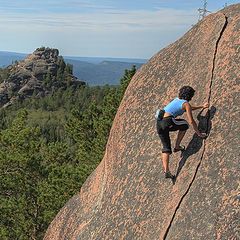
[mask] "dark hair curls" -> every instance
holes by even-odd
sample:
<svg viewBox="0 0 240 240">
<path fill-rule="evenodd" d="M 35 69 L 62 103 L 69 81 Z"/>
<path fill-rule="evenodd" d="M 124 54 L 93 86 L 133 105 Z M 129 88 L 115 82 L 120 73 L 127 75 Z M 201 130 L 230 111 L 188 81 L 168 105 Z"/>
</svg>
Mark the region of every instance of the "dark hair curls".
<svg viewBox="0 0 240 240">
<path fill-rule="evenodd" d="M 195 91 L 192 87 L 188 86 L 183 86 L 179 91 L 179 99 L 183 99 L 189 101 L 191 100 L 194 95 Z"/>
</svg>

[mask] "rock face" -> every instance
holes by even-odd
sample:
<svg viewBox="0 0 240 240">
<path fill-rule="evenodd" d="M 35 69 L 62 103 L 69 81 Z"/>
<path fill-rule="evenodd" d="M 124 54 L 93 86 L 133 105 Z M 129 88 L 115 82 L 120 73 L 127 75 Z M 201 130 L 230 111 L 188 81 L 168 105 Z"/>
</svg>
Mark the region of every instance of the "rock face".
<svg viewBox="0 0 240 240">
<path fill-rule="evenodd" d="M 0 85 L 0 107 L 5 107 L 11 105 L 15 100 L 19 99 L 23 99 L 30 96 L 34 93 L 37 95 L 42 96 L 46 95 L 50 90 L 51 92 L 60 87 L 65 87 L 70 84 L 71 85 L 83 85 L 84 83 L 80 81 L 69 72 L 65 77 L 67 80 L 64 79 L 60 84 L 58 77 L 58 72 L 61 72 L 62 75 L 64 71 L 63 67 L 66 66 L 62 57 L 59 56 L 59 51 L 56 49 L 52 49 L 43 47 L 37 49 L 24 60 L 16 63 L 7 67 L 8 76 Z"/>
<path fill-rule="evenodd" d="M 239 174 L 239 93 L 240 87 L 239 83 L 240 23 L 240 4 L 230 6 L 219 12 L 208 16 L 177 41 L 153 56 L 150 61 L 139 70 L 130 83 L 116 116 L 109 138 L 104 158 L 98 167 L 87 180 L 81 189 L 80 193 L 76 195 L 63 207 L 49 227 L 45 236 L 44 240 L 77 239 L 102 239 L 106 240 L 121 239 L 151 240 L 160 239 L 180 240 L 205 239 L 239 239 L 239 233 L 237 229 L 239 222 L 239 203 L 240 199 L 237 178 Z M 179 88 L 184 85 L 190 85 L 197 90 L 193 102 L 200 104 L 209 100 L 211 107 L 209 111 L 197 112 L 195 116 L 199 122 L 199 127 L 208 132 L 209 136 L 206 140 L 202 140 L 195 136 L 193 130 L 189 130 L 184 141 L 187 148 L 182 157 L 179 153 L 172 154 L 171 158 L 170 167 L 177 176 L 175 184 L 163 178 L 161 159 L 161 145 L 156 131 L 154 115 L 156 109 L 164 105 L 176 96 Z"/>
</svg>

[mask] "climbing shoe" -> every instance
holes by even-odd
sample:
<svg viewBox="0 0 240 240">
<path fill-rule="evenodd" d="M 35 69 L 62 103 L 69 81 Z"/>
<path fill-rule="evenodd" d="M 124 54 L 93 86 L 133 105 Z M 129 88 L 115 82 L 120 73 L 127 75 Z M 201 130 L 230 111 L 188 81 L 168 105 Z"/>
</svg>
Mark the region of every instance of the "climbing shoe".
<svg viewBox="0 0 240 240">
<path fill-rule="evenodd" d="M 173 152 L 183 151 L 181 152 L 185 151 L 185 146 L 179 146 L 179 148 L 175 148 L 174 147 Z"/>
<path fill-rule="evenodd" d="M 174 179 L 175 177 L 176 176 L 172 175 L 170 171 L 166 172 L 165 171 L 165 176 L 166 180 L 168 178 Z"/>
</svg>

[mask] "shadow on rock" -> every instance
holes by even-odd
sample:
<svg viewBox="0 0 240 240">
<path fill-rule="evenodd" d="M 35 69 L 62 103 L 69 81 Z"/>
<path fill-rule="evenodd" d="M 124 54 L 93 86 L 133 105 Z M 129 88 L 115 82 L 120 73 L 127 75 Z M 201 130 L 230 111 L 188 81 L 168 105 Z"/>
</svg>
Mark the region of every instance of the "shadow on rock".
<svg viewBox="0 0 240 240">
<path fill-rule="evenodd" d="M 201 148 L 203 144 L 203 139 L 197 136 L 197 134 L 194 134 L 192 139 L 189 143 L 186 149 L 182 154 L 181 160 L 180 160 L 176 174 L 174 184 L 176 180 L 181 171 L 185 164 L 188 158 L 192 155 L 197 153 Z M 202 111 L 198 114 L 197 118 L 199 122 L 198 124 L 198 128 L 200 131 L 201 132 L 206 132 L 208 136 L 210 132 L 212 127 L 212 120 L 215 114 L 216 110 L 216 109 L 213 105 L 210 110 L 208 110 L 205 116 L 202 116 Z"/>
</svg>

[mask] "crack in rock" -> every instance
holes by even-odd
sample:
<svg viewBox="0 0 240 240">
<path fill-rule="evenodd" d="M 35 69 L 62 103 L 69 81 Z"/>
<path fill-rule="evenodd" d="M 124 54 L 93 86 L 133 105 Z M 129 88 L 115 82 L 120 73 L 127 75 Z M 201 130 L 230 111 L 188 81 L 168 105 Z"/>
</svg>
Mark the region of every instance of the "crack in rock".
<svg viewBox="0 0 240 240">
<path fill-rule="evenodd" d="M 203 140 L 203 150 L 201 155 L 200 160 L 196 168 L 196 170 L 192 179 L 186 191 L 181 198 L 175 210 L 171 220 L 166 230 L 164 235 L 163 240 L 166 240 L 168 234 L 176 215 L 180 207 L 183 200 L 190 190 L 191 187 L 194 182 L 195 179 L 202 161 L 205 151 L 206 144 L 206 140 Z M 215 66 L 216 57 L 219 43 L 222 36 L 226 28 L 228 23 L 228 19 L 226 15 L 224 13 L 225 21 L 225 22 L 220 33 L 219 37 L 216 42 L 215 52 L 214 53 L 213 60 L 213 64 L 211 74 L 211 76 L 209 88 L 208 103 L 210 103 L 211 97 L 211 89 L 213 81 Z M 210 113 L 207 118 L 207 132 L 209 131 Z"/>
</svg>

